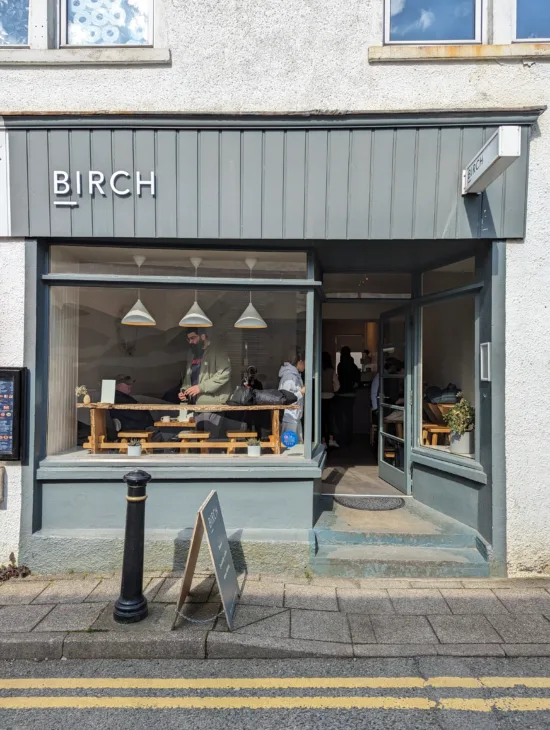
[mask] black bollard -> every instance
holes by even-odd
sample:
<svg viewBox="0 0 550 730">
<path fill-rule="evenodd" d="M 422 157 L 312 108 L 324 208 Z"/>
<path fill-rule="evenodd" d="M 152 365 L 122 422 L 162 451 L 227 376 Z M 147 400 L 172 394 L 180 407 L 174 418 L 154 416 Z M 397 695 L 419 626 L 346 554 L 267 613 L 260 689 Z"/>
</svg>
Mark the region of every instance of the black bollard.
<svg viewBox="0 0 550 730">
<path fill-rule="evenodd" d="M 128 485 L 125 537 L 121 589 L 120 595 L 114 606 L 113 618 L 117 623 L 131 623 L 138 622 L 146 618 L 148 614 L 147 600 L 143 595 L 144 534 L 145 500 L 147 499 L 146 486 L 152 476 L 146 472 L 141 470 L 135 470 L 125 475 L 124 480 Z"/>
</svg>

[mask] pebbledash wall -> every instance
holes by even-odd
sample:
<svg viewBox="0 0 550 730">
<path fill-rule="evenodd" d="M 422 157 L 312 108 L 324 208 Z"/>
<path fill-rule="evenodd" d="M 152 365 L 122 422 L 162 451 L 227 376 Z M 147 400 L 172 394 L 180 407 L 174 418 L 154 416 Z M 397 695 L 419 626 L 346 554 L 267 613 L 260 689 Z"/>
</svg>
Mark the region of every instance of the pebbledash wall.
<svg viewBox="0 0 550 730">
<path fill-rule="evenodd" d="M 0 54 L 0 114 L 37 113 L 151 112 L 236 114 L 246 112 L 288 113 L 323 110 L 335 113 L 417 110 L 482 109 L 546 105 L 550 98 L 550 58 L 544 49 L 509 58 L 502 49 L 493 51 L 495 60 L 482 60 L 482 54 L 472 52 L 470 60 L 437 59 L 437 52 L 422 53 L 389 63 L 369 63 L 369 54 L 382 43 L 382 0 L 287 0 L 266 0 L 261 9 L 251 0 L 223 3 L 194 0 L 185 3 L 157 1 L 159 21 L 155 44 L 170 51 L 170 61 L 153 66 L 141 65 L 136 50 L 132 67 L 114 52 L 110 58 L 120 65 L 95 66 L 70 50 L 61 66 L 49 66 L 45 56 L 38 66 L 23 67 L 25 50 L 20 50 L 20 60 Z M 550 308 L 550 174 L 550 116 L 544 113 L 531 131 L 526 237 L 506 244 L 506 386 L 505 393 L 506 473 L 506 537 L 509 574 L 550 572 L 550 499 L 550 422 L 544 415 L 550 411 L 550 338 L 547 331 Z M 6 238 L 6 183 L 0 179 L 0 365 L 23 365 L 25 341 L 25 241 Z M 21 523 L 21 466 L 7 466 L 6 500 L 0 507 L 0 561 L 19 546 Z M 495 3 L 491 42 L 511 48 L 511 2 Z"/>
</svg>

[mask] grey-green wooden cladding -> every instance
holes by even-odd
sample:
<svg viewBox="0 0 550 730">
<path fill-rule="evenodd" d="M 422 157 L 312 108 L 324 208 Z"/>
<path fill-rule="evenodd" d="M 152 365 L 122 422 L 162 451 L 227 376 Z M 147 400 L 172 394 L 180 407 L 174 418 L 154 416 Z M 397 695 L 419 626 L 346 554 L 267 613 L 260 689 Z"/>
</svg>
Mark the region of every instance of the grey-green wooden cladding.
<svg viewBox="0 0 550 730">
<path fill-rule="evenodd" d="M 120 129 L 9 129 L 12 224 L 12 236 L 53 237 L 228 239 L 425 239 L 520 238 L 524 235 L 526 205 L 529 127 L 523 127 L 523 155 L 480 196 L 461 196 L 461 171 L 496 128 L 479 126 L 443 127 L 348 129 Z M 128 197 L 117 196 L 105 185 L 106 196 L 75 193 L 75 172 L 79 169 L 87 179 L 88 170 L 102 171 L 107 180 L 114 171 L 125 170 L 133 174 Z M 79 201 L 77 208 L 54 207 L 53 170 L 70 171 L 72 182 L 71 200 Z M 135 173 L 139 170 L 146 179 L 153 170 L 156 175 L 156 194 L 153 199 L 146 187 L 139 198 L 135 193 Z"/>
</svg>

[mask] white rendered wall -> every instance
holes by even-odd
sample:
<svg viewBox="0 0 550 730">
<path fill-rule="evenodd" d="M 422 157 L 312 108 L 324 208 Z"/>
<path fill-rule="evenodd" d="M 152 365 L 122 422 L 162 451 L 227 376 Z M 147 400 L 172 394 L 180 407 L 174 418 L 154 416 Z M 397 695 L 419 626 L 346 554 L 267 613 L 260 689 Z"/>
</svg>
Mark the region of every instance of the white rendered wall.
<svg viewBox="0 0 550 730">
<path fill-rule="evenodd" d="M 0 367 L 23 367 L 25 326 L 24 315 L 25 273 L 25 242 L 0 238 Z M 19 546 L 21 511 L 21 467 L 18 463 L 0 462 L 0 465 L 5 465 L 6 469 L 4 488 L 4 502 L 0 504 L 0 564 L 7 563 L 9 554 L 13 551 L 17 557 Z"/>
<path fill-rule="evenodd" d="M 252 0 L 159 0 L 158 44 L 172 50 L 172 66 L 151 68 L 21 68 L 0 66 L 0 113 L 20 111 L 219 112 L 353 111 L 515 107 L 550 103 L 550 63 L 513 61 L 391 64 L 368 65 L 368 45 L 381 45 L 383 0 Z M 550 115 L 548 111 L 534 130 L 531 150 L 527 234 L 524 242 L 508 244 L 506 311 L 507 318 L 506 405 L 508 540 L 509 569 L 513 573 L 550 572 L 550 418 L 550 346 L 549 327 L 550 303 Z M 495 6 L 491 40 L 496 43 L 510 43 L 513 0 L 499 0 Z M 23 309 L 3 306 L 2 317 L 8 319 L 8 334 L 2 325 L 2 338 L 15 364 L 20 354 L 15 346 L 23 330 L 14 324 Z M 6 279 L 6 267 L 14 267 L 19 275 L 19 253 L 13 262 L 3 255 L 2 282 Z M 6 283 L 0 292 L 4 303 Z"/>
</svg>

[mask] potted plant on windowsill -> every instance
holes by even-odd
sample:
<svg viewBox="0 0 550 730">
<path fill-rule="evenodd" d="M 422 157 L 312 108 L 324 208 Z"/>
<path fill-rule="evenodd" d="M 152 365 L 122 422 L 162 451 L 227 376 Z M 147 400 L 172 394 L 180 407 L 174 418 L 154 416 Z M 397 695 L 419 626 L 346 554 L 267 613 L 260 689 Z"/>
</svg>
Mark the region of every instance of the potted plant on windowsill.
<svg viewBox="0 0 550 730">
<path fill-rule="evenodd" d="M 475 409 L 460 391 L 457 395 L 458 401 L 443 417 L 444 422 L 450 429 L 450 449 L 451 453 L 462 455 L 470 455 L 475 453 L 474 427 L 475 423 Z"/>
<path fill-rule="evenodd" d="M 261 442 L 257 439 L 252 438 L 248 440 L 247 445 L 248 443 L 247 451 L 249 456 L 253 456 L 257 457 L 261 456 Z"/>
<path fill-rule="evenodd" d="M 137 457 L 141 456 L 142 450 L 142 442 L 138 439 L 131 439 L 128 443 L 128 456 Z"/>
</svg>

